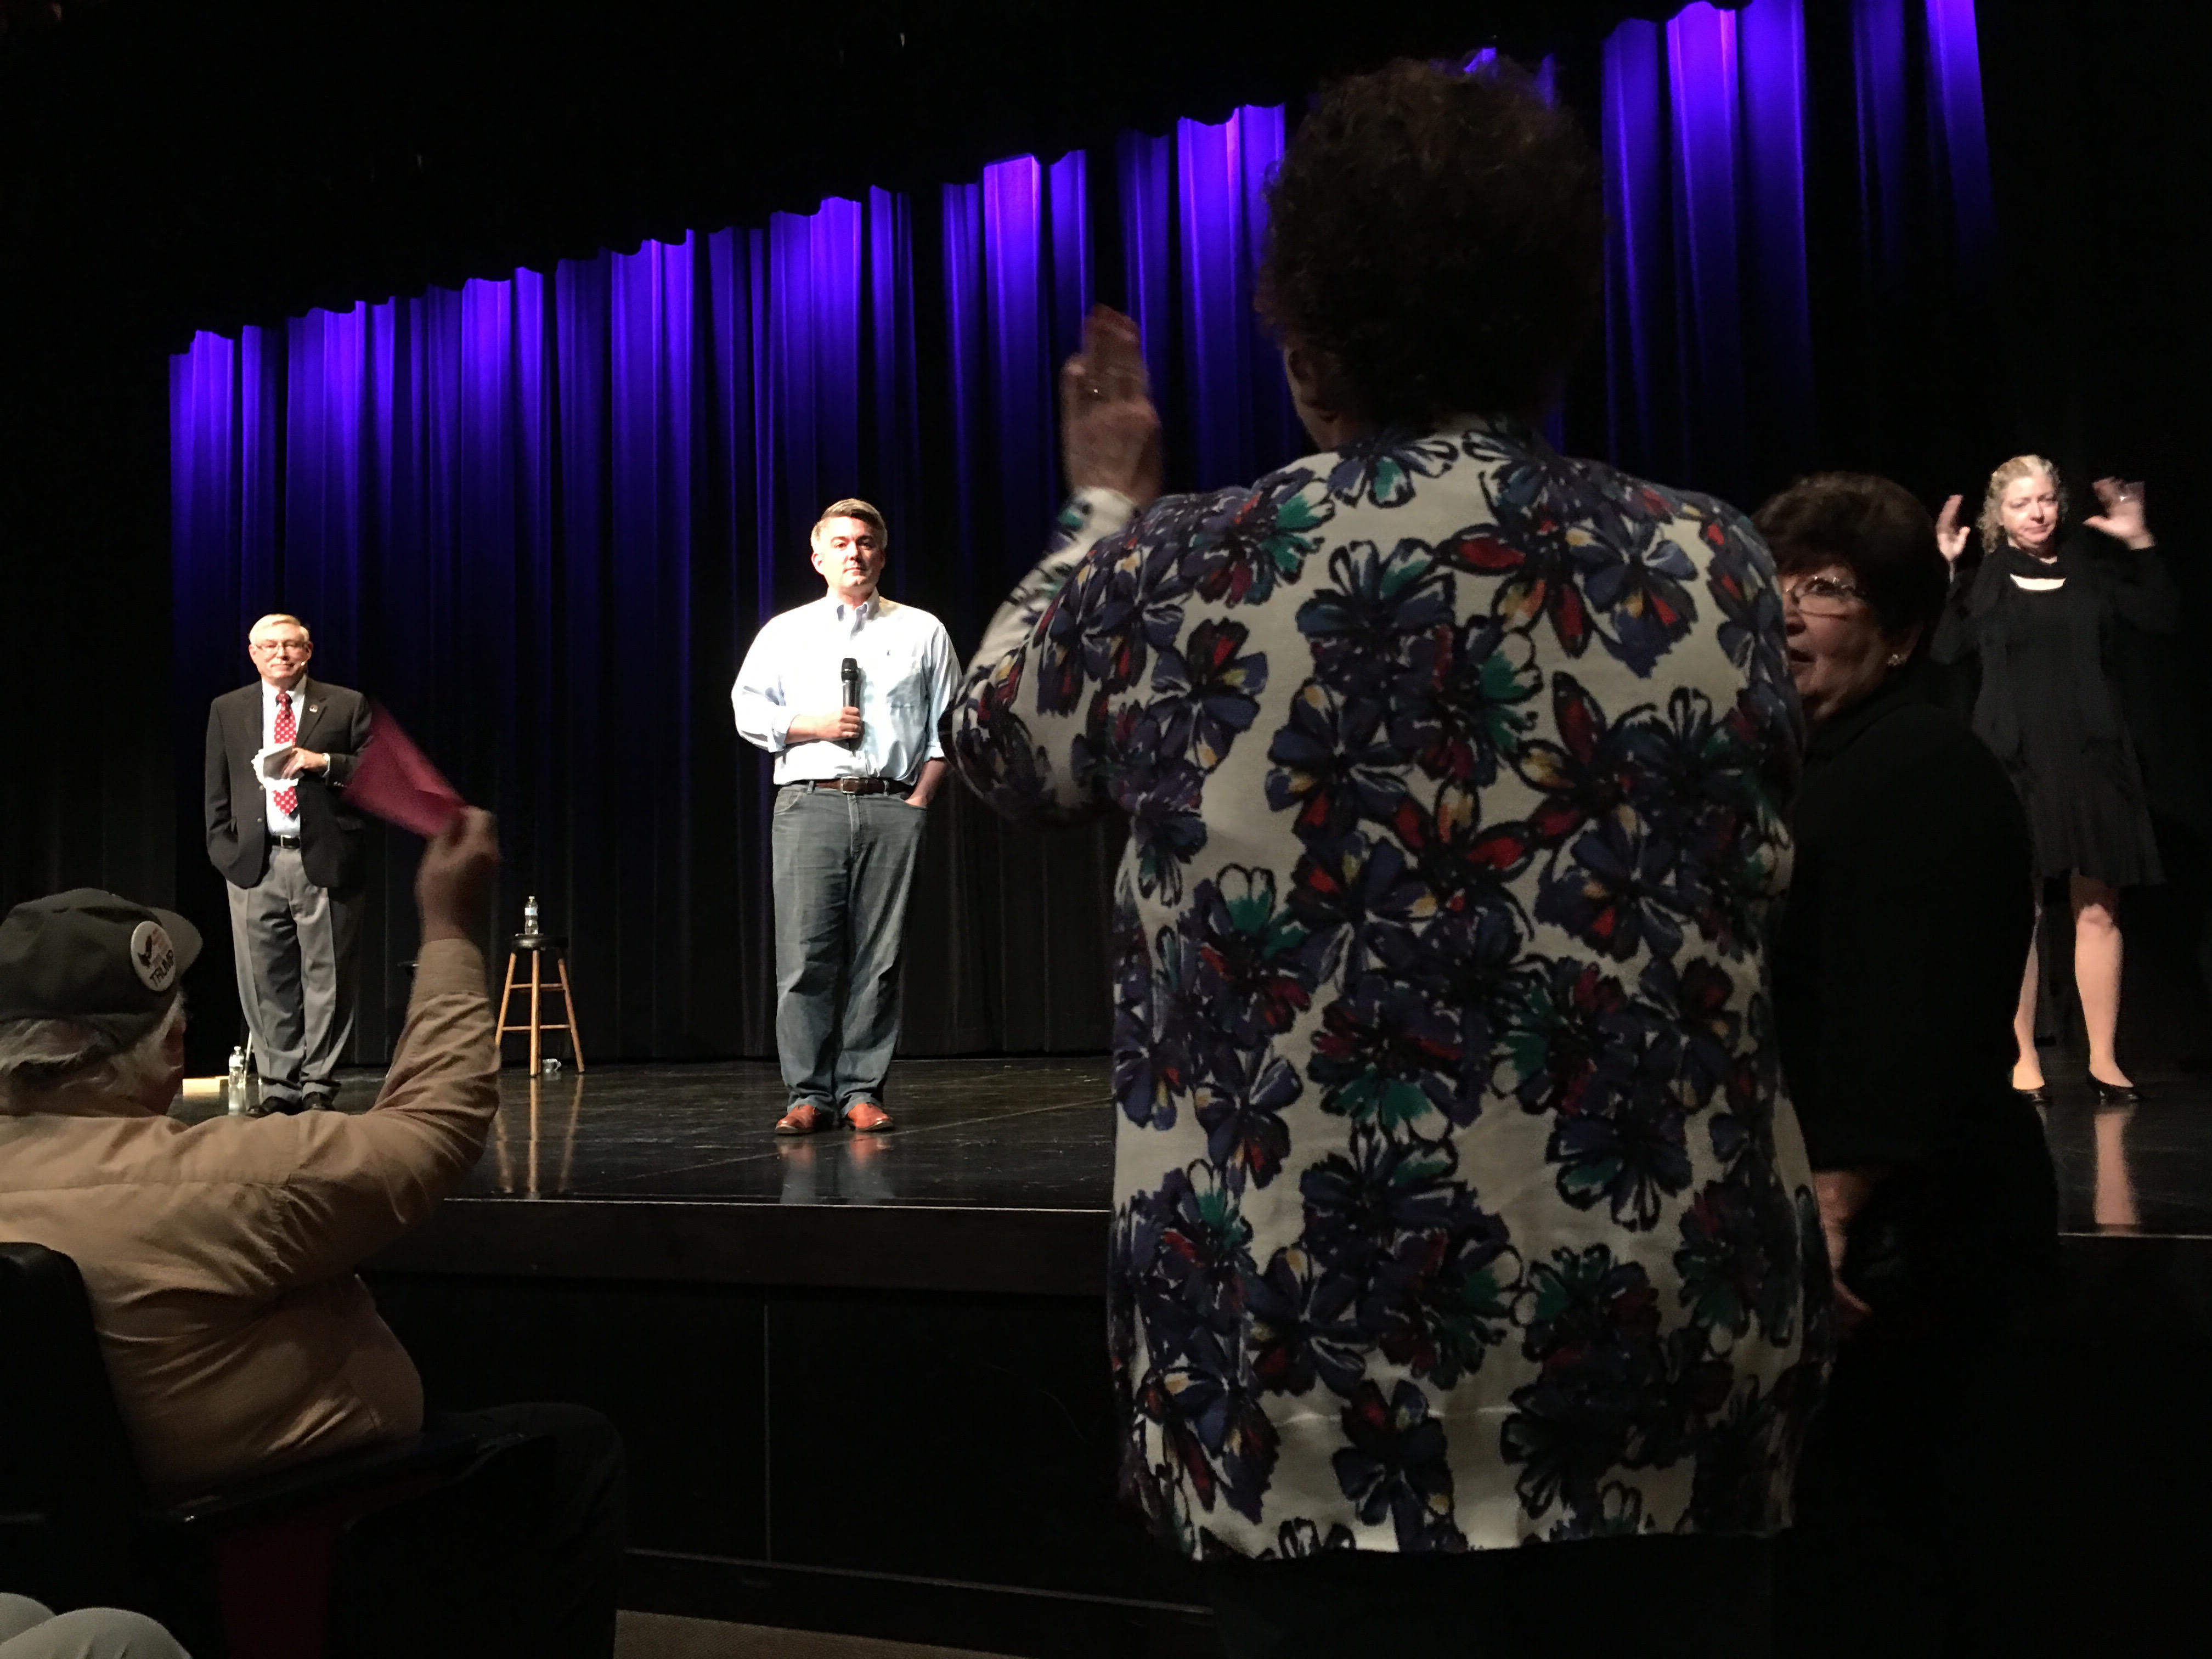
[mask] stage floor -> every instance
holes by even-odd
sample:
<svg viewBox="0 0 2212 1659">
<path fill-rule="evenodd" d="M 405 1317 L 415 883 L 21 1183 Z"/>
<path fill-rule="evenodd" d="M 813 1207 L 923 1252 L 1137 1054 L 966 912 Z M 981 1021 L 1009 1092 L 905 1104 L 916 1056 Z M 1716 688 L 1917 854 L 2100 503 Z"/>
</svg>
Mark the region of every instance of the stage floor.
<svg viewBox="0 0 2212 1659">
<path fill-rule="evenodd" d="M 468 1201 L 524 1199 L 743 1205 L 933 1207 L 1103 1216 L 1110 1208 L 1114 1124 L 1108 1060 L 1104 1059 L 907 1060 L 896 1065 L 887 1093 L 898 1127 L 878 1136 L 839 1131 L 795 1139 L 772 1133 L 784 1097 L 772 1062 L 604 1066 L 533 1082 L 518 1068 L 502 1073 L 502 1107 L 489 1147 L 462 1194 Z M 2212 1237 L 2212 1074 L 2154 1074 L 2138 1078 L 2148 1097 L 2136 1107 L 2097 1108 L 2073 1066 L 2054 1055 L 2047 1072 L 2057 1080 L 2045 1125 L 2060 1182 L 2062 1229 L 2071 1234 Z M 363 1072 L 346 1078 L 339 1106 L 358 1111 L 373 1103 L 380 1077 Z M 206 1115 L 211 1108 L 195 1102 L 179 1115 Z"/>
<path fill-rule="evenodd" d="M 2081 1080 L 2053 1084 L 2054 1102 L 2045 1115 L 2045 1129 L 2058 1176 L 2062 1231 L 2070 1234 L 2185 1238 L 2212 1238 L 2212 1073 L 2138 1074 L 2136 1080 L 2147 1098 L 2133 1106 L 2099 1107 Z"/>
<path fill-rule="evenodd" d="M 605 1066 L 532 1084 L 519 1070 L 502 1074 L 502 1108 L 492 1140 L 467 1189 L 470 1196 L 587 1196 L 704 1200 L 743 1203 L 885 1205 L 1103 1211 L 1109 1207 L 1113 1127 L 1108 1064 L 1104 1060 L 902 1060 L 896 1066 L 885 1093 L 896 1127 L 866 1135 L 842 1129 L 795 1138 L 772 1133 L 786 1103 L 778 1068 L 771 1062 Z"/>
</svg>

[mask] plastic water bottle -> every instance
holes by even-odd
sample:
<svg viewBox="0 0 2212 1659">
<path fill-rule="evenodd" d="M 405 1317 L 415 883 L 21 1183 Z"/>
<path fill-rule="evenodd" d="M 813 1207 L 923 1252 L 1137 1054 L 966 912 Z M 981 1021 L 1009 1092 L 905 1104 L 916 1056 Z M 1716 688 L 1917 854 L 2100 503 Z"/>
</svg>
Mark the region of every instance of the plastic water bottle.
<svg viewBox="0 0 2212 1659">
<path fill-rule="evenodd" d="M 535 895 L 532 895 L 526 898 L 523 914 L 523 931 L 526 936 L 535 937 L 538 933 L 540 911 Z"/>
<path fill-rule="evenodd" d="M 228 1060 L 226 1091 L 226 1104 L 228 1115 L 243 1115 L 247 1111 L 246 1086 L 248 1070 L 246 1052 L 241 1045 L 234 1047 Z"/>
</svg>

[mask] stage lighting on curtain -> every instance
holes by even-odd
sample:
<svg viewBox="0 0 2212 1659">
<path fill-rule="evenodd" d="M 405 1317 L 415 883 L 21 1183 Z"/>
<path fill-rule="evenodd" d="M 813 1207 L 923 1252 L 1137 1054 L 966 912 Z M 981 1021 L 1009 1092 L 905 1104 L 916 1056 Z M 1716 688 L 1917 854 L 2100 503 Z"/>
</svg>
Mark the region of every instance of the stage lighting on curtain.
<svg viewBox="0 0 2212 1659">
<path fill-rule="evenodd" d="M 1799 0 L 1757 0 L 1740 13 L 1695 3 L 1663 25 L 1630 21 L 1608 35 L 1602 52 L 1602 130 L 1607 216 L 1608 450 L 1632 471 L 1739 495 L 1770 453 L 1811 453 L 1811 330 L 1802 178 L 1805 148 L 1804 36 Z"/>
<path fill-rule="evenodd" d="M 994 163 L 975 183 L 944 185 L 942 228 L 948 361 L 958 532 L 963 547 L 1000 549 L 1000 558 L 962 562 L 961 611 L 970 615 L 988 611 L 1032 561 L 1056 506 L 1060 483 L 1055 404 L 1058 364 L 1079 346 L 1081 321 L 1093 295 L 1086 157 L 1077 151 L 1048 164 L 1025 155 Z"/>
<path fill-rule="evenodd" d="M 1972 0 L 1854 0 L 1851 19 L 1863 210 L 1870 251 L 1886 275 L 1899 274 L 1917 243 L 1906 217 L 1924 173 L 1936 194 L 1936 210 L 1948 222 L 1954 252 L 1962 271 L 1978 274 L 1995 247 L 1995 216 L 1980 82 L 1976 16 Z M 1926 161 L 1913 155 L 1915 69 L 1924 114 Z"/>
<path fill-rule="evenodd" d="M 1933 131 L 1942 150 L 1942 173 L 1956 249 L 1962 268 L 1978 276 L 1994 257 L 1997 231 L 1980 75 L 1975 0 L 1925 0 L 1924 17 L 1929 51 L 1929 94 Z"/>
<path fill-rule="evenodd" d="M 1547 102 L 1557 101 L 1557 58 L 1547 54 L 1528 73 L 1536 89 Z M 1495 47 L 1485 47 L 1471 56 L 1462 66 L 1469 73 L 1498 63 L 1500 54 Z"/>
<path fill-rule="evenodd" d="M 1804 13 L 1801 0 L 1755 0 L 1735 12 L 1693 3 L 1664 23 L 1629 21 L 1608 35 L 1601 51 L 1601 137 L 1608 221 L 1606 448 L 1632 470 L 1743 499 L 1781 482 L 1821 453 L 1806 191 L 1810 114 Z M 1850 32 L 1862 241 L 1875 268 L 1893 274 L 1926 249 L 1907 204 L 1934 190 L 1964 270 L 1985 262 L 1994 231 L 1971 0 L 1852 0 Z M 1921 137 L 1910 117 L 1915 76 L 1920 75 L 1930 117 Z"/>
<path fill-rule="evenodd" d="M 1205 489 L 1244 483 L 1305 450 L 1275 353 L 1253 309 L 1255 280 L 1265 243 L 1265 178 L 1283 153 L 1285 125 L 1281 106 L 1244 106 L 1220 124 L 1180 120 L 1168 135 L 1123 134 L 1116 145 L 1116 167 L 1128 306 L 1144 336 L 1147 365 L 1168 417 L 1168 435 L 1186 487 Z"/>
</svg>

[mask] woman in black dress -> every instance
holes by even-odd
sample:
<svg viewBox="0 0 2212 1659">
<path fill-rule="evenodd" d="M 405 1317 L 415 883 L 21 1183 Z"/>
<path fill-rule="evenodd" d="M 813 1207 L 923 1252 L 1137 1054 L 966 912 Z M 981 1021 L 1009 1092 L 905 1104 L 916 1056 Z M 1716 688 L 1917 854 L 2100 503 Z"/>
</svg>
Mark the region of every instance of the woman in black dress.
<svg viewBox="0 0 2212 1659">
<path fill-rule="evenodd" d="M 2026 810 L 2034 844 L 2037 917 L 2047 879 L 2067 875 L 2075 922 L 2075 970 L 2087 1034 L 2089 1083 L 2101 1103 L 2128 1103 L 2138 1096 L 2114 1053 L 2124 952 L 2117 912 L 2120 889 L 2163 881 L 2140 771 L 2110 670 L 2121 623 L 2161 633 L 2179 627 L 2174 591 L 2146 524 L 2142 485 L 2106 477 L 2094 485 L 2104 510 L 2071 535 L 2062 535 L 2067 501 L 2057 471 L 2045 459 L 2029 454 L 2008 460 L 1992 473 L 1978 527 L 1985 556 L 1971 581 L 1959 579 L 1968 530 L 1957 521 L 1960 497 L 1948 501 L 1936 526 L 1939 549 L 1953 570 L 1954 592 L 1933 642 L 1937 661 L 1955 662 L 1978 653 L 1982 676 L 1972 727 L 2003 763 Z M 2034 1036 L 2040 963 L 2032 936 L 2015 1012 L 2013 1086 L 2039 1103 L 2047 1098 Z"/>
<path fill-rule="evenodd" d="M 2056 1188 L 2038 1114 L 2008 1086 L 2018 964 L 2032 926 L 2029 836 L 2021 804 L 1997 761 L 1962 719 L 1923 696 L 1918 661 L 1944 601 L 1947 581 L 1928 511 L 1895 483 L 1864 475 L 1826 474 L 1803 480 L 1763 506 L 1755 518 L 1781 572 L 1789 665 L 1810 729 L 1803 778 L 1791 811 L 1793 876 L 1771 945 L 1776 1024 L 1785 1079 L 1806 1139 L 1845 1340 L 1801 1463 L 1795 1526 L 1778 1556 L 1778 1626 L 1788 1656 L 2008 1652 L 2034 1611 L 2014 1575 L 2027 1507 L 2002 1492 L 2003 1452 L 2030 1410 L 2014 1334 L 2018 1313 L 2050 1293 L 2057 1267 Z"/>
</svg>

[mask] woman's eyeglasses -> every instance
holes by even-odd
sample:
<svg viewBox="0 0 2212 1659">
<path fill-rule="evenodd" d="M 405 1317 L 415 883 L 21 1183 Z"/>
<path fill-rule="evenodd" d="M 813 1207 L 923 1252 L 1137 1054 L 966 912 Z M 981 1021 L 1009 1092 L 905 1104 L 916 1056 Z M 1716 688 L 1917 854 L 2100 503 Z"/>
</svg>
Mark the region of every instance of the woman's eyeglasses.
<svg viewBox="0 0 2212 1659">
<path fill-rule="evenodd" d="M 1823 574 L 1806 578 L 1795 583 L 1784 583 L 1780 590 L 1785 604 L 1795 603 L 1802 613 L 1808 616 L 1832 617 L 1847 614 L 1855 604 L 1865 599 L 1863 591 L 1842 579 Z"/>
</svg>

